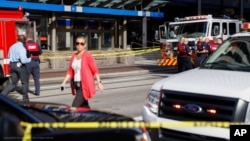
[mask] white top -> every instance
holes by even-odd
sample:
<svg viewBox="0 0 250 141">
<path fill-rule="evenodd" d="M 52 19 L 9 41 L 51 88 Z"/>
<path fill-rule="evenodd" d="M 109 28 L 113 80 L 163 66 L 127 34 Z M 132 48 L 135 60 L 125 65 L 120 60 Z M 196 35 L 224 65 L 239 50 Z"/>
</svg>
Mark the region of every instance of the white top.
<svg viewBox="0 0 250 141">
<path fill-rule="evenodd" d="M 74 59 L 72 63 L 72 67 L 74 71 L 74 81 L 81 81 L 81 73 L 80 75 L 81 67 L 81 59 L 74 58 Z"/>
</svg>

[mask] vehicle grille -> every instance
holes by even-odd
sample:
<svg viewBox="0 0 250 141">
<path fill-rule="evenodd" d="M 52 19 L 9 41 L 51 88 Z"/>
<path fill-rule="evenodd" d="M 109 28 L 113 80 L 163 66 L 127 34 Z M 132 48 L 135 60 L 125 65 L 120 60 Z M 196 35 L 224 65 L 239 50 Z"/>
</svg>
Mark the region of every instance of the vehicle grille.
<svg viewBox="0 0 250 141">
<path fill-rule="evenodd" d="M 159 106 L 159 113 L 158 111 L 159 117 L 160 117 L 177 120 L 192 121 L 243 121 L 244 119 L 245 114 L 242 114 L 246 111 L 247 106 L 246 102 L 238 100 L 239 99 L 233 98 L 229 98 L 213 96 L 195 94 L 191 93 L 186 93 L 173 91 L 163 90 L 162 92 L 160 101 Z M 197 111 L 197 110 L 194 111 L 187 110 L 186 105 L 191 105 L 189 104 L 195 105 L 201 108 L 202 110 L 198 112 Z M 210 109 L 216 110 L 216 113 L 212 114 L 211 112 L 207 112 L 209 108 Z M 173 104 L 174 105 L 178 104 L 179 108 L 174 108 Z"/>
<path fill-rule="evenodd" d="M 177 131 L 175 130 L 165 129 L 161 128 L 160 130 L 162 137 L 161 135 L 160 141 L 228 141 L 228 140 L 220 138 L 213 137 L 201 135 L 188 133 L 184 132 Z"/>
</svg>

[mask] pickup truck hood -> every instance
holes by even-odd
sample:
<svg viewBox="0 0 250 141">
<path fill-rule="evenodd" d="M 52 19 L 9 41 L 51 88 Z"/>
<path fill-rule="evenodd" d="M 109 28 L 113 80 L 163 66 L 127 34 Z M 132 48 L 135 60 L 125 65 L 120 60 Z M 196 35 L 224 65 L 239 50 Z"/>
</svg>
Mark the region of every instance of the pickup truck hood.
<svg viewBox="0 0 250 141">
<path fill-rule="evenodd" d="M 152 87 L 152 89 L 157 90 L 164 89 L 178 91 L 195 93 L 207 95 L 223 96 L 225 97 L 240 98 L 247 101 L 250 101 L 250 73 L 248 72 L 233 71 L 223 70 L 219 70 L 205 69 L 198 68 L 194 69 L 177 74 L 171 76 L 161 80 L 155 83 Z"/>
</svg>

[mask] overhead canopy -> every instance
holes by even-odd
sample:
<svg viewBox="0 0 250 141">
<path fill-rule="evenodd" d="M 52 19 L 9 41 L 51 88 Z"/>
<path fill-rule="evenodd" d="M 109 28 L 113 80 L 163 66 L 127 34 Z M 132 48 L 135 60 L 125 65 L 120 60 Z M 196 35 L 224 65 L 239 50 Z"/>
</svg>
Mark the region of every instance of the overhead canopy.
<svg viewBox="0 0 250 141">
<path fill-rule="evenodd" d="M 139 10 L 143 10 L 154 11 L 158 10 L 158 8 L 165 6 L 165 4 L 169 1 L 165 0 L 6 0 L 9 1 L 18 1 L 35 2 L 53 4 L 61 4 L 68 5 L 85 6 L 95 7 L 106 8 L 115 8 L 120 9 L 135 10 L 133 9 Z"/>
<path fill-rule="evenodd" d="M 130 10 L 132 9 L 143 10 L 147 10 L 151 11 L 158 10 L 158 8 L 163 6 L 169 1 L 163 0 L 68 0 L 64 0 L 63 4 L 68 5 L 88 6 L 93 7 L 102 7 L 109 8 L 126 9 Z M 59 0 L 39 0 L 41 3 L 41 1 L 45 1 L 46 3 L 57 4 L 61 3 L 63 1 Z"/>
<path fill-rule="evenodd" d="M 165 6 L 168 1 L 164 0 L 0 0 L 0 1 L 4 1 L 6 2 L 1 2 L 0 7 L 9 7 L 9 8 L 17 6 L 22 6 L 26 9 L 39 10 L 54 11 L 75 12 L 89 13 L 100 14 L 123 15 L 124 16 L 142 16 L 155 17 L 162 18 L 164 14 L 160 12 L 160 7 L 161 7 Z"/>
</svg>

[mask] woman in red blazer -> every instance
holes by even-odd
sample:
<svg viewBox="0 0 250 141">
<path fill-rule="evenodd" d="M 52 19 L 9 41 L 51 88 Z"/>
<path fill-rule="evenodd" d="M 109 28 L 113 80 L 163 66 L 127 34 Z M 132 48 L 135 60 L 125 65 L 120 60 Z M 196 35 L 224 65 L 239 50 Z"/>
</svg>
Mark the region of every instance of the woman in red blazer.
<svg viewBox="0 0 250 141">
<path fill-rule="evenodd" d="M 87 45 L 86 39 L 84 36 L 80 36 L 76 38 L 76 42 L 75 43 L 77 51 L 76 53 L 72 54 L 67 72 L 67 73 L 60 87 L 64 87 L 67 81 L 71 79 L 71 86 L 72 94 L 76 96 L 75 97 L 72 104 L 73 107 L 89 107 L 89 105 L 88 100 L 94 96 L 96 92 L 95 88 L 95 84 L 94 77 L 96 78 L 98 87 L 101 92 L 102 92 L 104 88 L 103 87 L 101 80 L 100 81 L 99 71 L 93 57 L 92 56 L 86 49 Z"/>
</svg>

